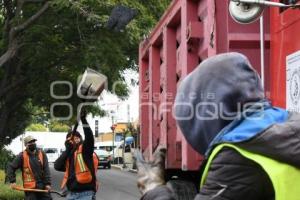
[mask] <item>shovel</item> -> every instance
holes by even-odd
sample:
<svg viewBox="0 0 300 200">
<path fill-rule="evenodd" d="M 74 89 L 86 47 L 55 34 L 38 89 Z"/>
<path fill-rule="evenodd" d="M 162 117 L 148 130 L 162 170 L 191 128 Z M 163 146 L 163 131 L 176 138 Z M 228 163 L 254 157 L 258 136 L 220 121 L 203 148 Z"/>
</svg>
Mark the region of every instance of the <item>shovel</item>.
<svg viewBox="0 0 300 200">
<path fill-rule="evenodd" d="M 38 189 L 34 189 L 24 188 L 20 186 L 14 186 L 12 189 L 20 191 L 29 192 L 33 192 L 48 193 L 53 193 L 58 195 L 62 197 L 64 197 L 68 194 L 65 192 L 60 192 L 53 190 L 48 190 Z"/>
</svg>

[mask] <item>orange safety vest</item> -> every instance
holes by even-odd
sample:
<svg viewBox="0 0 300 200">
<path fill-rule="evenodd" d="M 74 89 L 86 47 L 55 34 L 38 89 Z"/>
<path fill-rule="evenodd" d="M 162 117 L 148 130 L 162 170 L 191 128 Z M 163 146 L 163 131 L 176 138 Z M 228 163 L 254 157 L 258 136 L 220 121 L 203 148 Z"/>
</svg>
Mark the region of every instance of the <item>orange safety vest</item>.
<svg viewBox="0 0 300 200">
<path fill-rule="evenodd" d="M 22 170 L 23 184 L 24 188 L 32 189 L 36 188 L 36 181 L 31 167 L 30 162 L 29 156 L 27 150 L 23 151 L 23 172 Z M 43 155 L 41 151 L 39 150 L 38 149 L 38 154 L 39 162 L 40 160 L 42 167 L 43 165 Z"/>
<path fill-rule="evenodd" d="M 79 182 L 77 183 L 84 184 L 91 183 L 92 179 L 92 175 L 89 169 L 85 163 L 82 154 L 82 146 L 81 144 L 75 152 L 74 155 L 75 174 L 76 180 Z M 66 168 L 63 180 L 61 184 L 61 189 L 64 188 L 67 182 L 69 174 L 69 159 L 67 159 L 66 166 Z M 95 175 L 95 179 L 96 178 L 97 168 L 98 170 L 98 165 L 99 161 L 97 156 L 94 152 L 93 155 L 93 163 L 95 171 L 94 170 Z M 96 190 L 98 189 L 98 184 L 96 179 Z"/>
</svg>

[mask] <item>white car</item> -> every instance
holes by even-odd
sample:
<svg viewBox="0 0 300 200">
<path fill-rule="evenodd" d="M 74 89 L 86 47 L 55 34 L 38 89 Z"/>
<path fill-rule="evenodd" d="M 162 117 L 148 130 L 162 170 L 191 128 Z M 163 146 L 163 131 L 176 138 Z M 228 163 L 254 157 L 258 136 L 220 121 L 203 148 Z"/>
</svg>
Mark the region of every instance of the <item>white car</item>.
<svg viewBox="0 0 300 200">
<path fill-rule="evenodd" d="M 97 149 L 93 151 L 97 154 L 97 155 L 99 159 L 99 163 L 98 166 L 104 166 L 102 167 L 106 168 L 110 169 L 111 167 L 111 157 L 109 153 L 107 151 L 99 149 Z"/>
</svg>

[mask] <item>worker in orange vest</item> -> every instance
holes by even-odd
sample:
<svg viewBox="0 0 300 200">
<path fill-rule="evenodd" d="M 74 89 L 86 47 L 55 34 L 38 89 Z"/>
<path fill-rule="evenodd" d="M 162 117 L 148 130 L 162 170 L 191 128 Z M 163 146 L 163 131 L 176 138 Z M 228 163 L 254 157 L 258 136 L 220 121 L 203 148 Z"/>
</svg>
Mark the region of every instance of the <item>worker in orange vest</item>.
<svg viewBox="0 0 300 200">
<path fill-rule="evenodd" d="M 8 164 L 7 171 L 7 176 L 11 184 L 12 189 L 16 186 L 16 176 L 15 172 L 17 169 L 21 169 L 22 173 L 23 187 L 27 189 L 42 189 L 51 190 L 51 177 L 48 162 L 47 156 L 42 150 L 37 148 L 36 143 L 37 140 L 32 136 L 28 136 L 24 138 L 24 142 L 26 147 L 26 149 L 17 156 L 12 162 Z M 29 192 L 25 192 L 25 200 L 50 200 L 52 199 L 49 193 Z"/>
<path fill-rule="evenodd" d="M 82 199 L 87 200 L 91 200 L 93 199 L 98 188 L 98 186 L 96 178 L 96 174 L 98 166 L 98 157 L 94 153 L 94 137 L 92 131 L 89 126 L 86 120 L 86 116 L 85 112 L 81 115 L 81 119 L 85 136 L 85 140 L 83 140 L 79 132 L 75 131 L 76 132 L 70 131 L 67 135 L 65 145 L 66 149 L 61 155 L 54 163 L 54 167 L 57 171 L 61 171 L 65 172 L 63 180 L 61 186 L 61 188 L 67 187 L 68 192 L 67 199 L 72 200 L 80 200 Z"/>
</svg>

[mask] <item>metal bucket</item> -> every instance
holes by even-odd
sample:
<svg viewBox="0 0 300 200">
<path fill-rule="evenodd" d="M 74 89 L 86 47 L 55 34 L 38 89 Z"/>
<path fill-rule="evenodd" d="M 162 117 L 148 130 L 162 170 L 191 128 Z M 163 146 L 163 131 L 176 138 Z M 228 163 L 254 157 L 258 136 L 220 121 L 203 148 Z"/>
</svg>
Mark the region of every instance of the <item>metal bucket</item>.
<svg viewBox="0 0 300 200">
<path fill-rule="evenodd" d="M 79 82 L 77 89 L 77 93 L 78 97 L 79 97 L 86 100 L 91 100 L 96 101 L 103 90 L 107 88 L 107 77 L 104 75 L 92 69 L 88 68 L 87 68 L 84 73 L 80 78 L 79 76 Z"/>
</svg>

